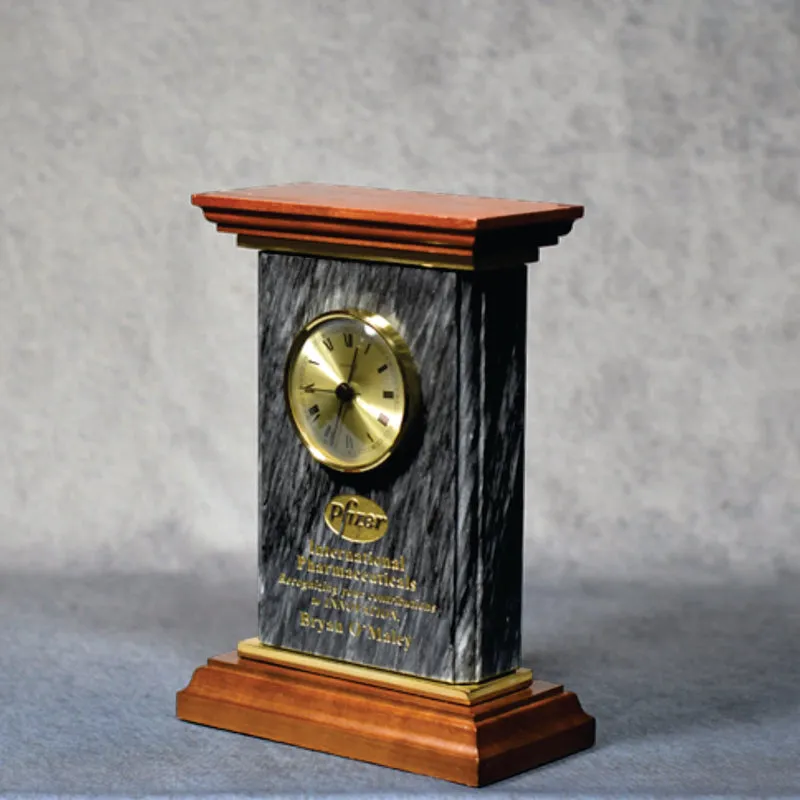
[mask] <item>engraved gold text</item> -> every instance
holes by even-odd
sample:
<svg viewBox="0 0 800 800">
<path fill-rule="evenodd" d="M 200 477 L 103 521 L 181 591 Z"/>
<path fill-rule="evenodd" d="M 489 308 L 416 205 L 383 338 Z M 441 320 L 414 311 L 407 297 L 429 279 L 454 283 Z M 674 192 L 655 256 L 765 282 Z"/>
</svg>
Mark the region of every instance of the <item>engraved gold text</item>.
<svg viewBox="0 0 800 800">
<path fill-rule="evenodd" d="M 331 499 L 324 510 L 324 518 L 327 525 L 335 534 L 348 541 L 359 543 L 370 543 L 378 540 L 386 534 L 388 527 L 388 517 L 380 506 L 367 498 L 356 495 L 340 495 Z"/>
</svg>

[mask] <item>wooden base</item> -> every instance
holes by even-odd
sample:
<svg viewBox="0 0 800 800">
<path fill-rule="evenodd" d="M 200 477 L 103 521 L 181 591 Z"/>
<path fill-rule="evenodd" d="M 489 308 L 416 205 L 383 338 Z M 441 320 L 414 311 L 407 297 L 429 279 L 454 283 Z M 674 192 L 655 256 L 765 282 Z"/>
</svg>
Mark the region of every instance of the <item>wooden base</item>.
<svg viewBox="0 0 800 800">
<path fill-rule="evenodd" d="M 412 692 L 413 678 L 401 688 L 388 688 L 379 678 L 374 684 L 313 670 L 307 665 L 300 667 L 246 657 L 233 652 L 209 659 L 208 664 L 197 669 L 188 686 L 177 694 L 177 716 L 184 720 L 473 786 L 489 784 L 590 747 L 595 740 L 595 720 L 583 711 L 576 696 L 557 685 L 541 681 L 507 681 L 497 690 L 475 696 L 443 699 Z"/>
<path fill-rule="evenodd" d="M 457 696 L 431 697 L 430 681 L 420 681 L 420 692 L 413 692 L 414 679 L 405 679 L 401 688 L 387 687 L 382 670 L 375 670 L 375 683 L 365 683 L 362 668 L 352 677 L 330 674 L 330 661 L 321 658 L 319 671 L 306 659 L 301 666 L 244 657 L 234 652 L 212 658 L 195 672 L 189 686 L 177 694 L 177 716 L 183 720 L 286 743 L 473 786 L 486 785 L 589 747 L 594 743 L 595 721 L 582 710 L 577 697 L 557 685 L 541 681 L 501 679 L 479 693 L 463 692 Z"/>
</svg>

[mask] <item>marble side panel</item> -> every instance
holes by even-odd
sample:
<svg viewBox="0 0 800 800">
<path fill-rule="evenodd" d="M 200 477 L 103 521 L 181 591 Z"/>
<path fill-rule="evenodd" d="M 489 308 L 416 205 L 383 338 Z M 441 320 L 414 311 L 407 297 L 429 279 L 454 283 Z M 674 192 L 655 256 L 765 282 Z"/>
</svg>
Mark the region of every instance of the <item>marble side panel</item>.
<svg viewBox="0 0 800 800">
<path fill-rule="evenodd" d="M 519 666 L 522 578 L 526 289 L 526 268 L 523 264 L 516 268 L 492 273 L 466 273 L 459 276 L 458 296 L 460 388 L 458 402 L 458 483 L 456 549 L 454 672 L 456 681 L 480 681 Z"/>
</svg>

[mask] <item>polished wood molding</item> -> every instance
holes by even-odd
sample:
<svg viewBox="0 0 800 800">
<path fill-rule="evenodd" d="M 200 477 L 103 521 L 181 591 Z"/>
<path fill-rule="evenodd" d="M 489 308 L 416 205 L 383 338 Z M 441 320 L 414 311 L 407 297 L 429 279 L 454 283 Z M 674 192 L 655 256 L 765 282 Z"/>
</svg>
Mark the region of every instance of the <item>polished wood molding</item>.
<svg viewBox="0 0 800 800">
<path fill-rule="evenodd" d="M 220 232 L 235 234 L 240 245 L 270 250 L 337 257 L 413 264 L 450 269 L 485 269 L 538 260 L 540 247 L 553 245 L 570 230 L 574 221 L 583 216 L 583 207 L 575 205 L 303 183 L 193 194 L 191 201 L 202 209 L 207 219 L 216 224 Z"/>
<path fill-rule="evenodd" d="M 590 747 L 595 739 L 595 720 L 583 711 L 576 695 L 555 684 L 534 680 L 510 683 L 506 692 L 469 702 L 414 693 L 412 684 L 394 688 L 384 684 L 314 671 L 311 665 L 300 666 L 242 657 L 234 651 L 210 659 L 207 664 L 196 670 L 188 686 L 177 694 L 177 716 L 184 720 L 473 786 L 489 784 Z"/>
</svg>

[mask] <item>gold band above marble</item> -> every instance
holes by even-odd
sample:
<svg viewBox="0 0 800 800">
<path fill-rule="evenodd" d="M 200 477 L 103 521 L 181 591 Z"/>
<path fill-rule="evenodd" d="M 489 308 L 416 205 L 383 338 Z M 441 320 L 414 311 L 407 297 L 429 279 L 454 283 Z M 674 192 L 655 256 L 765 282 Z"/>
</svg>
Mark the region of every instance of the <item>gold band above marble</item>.
<svg viewBox="0 0 800 800">
<path fill-rule="evenodd" d="M 468 706 L 475 705 L 529 686 L 533 680 L 531 671 L 524 668 L 480 683 L 468 684 L 452 684 L 393 672 L 373 667 L 358 665 L 261 644 L 257 638 L 251 638 L 238 643 L 238 653 L 240 657 L 268 662 L 316 674 L 345 679 L 380 687 Z"/>
<path fill-rule="evenodd" d="M 388 249 L 350 246 L 331 243 L 313 242 L 298 240 L 297 242 L 260 235 L 250 235 L 238 234 L 236 243 L 240 247 L 282 253 L 350 260 L 399 264 L 422 267 L 464 271 L 474 271 L 475 267 L 472 258 L 467 256 L 441 256 L 433 259 L 430 254 L 411 255 L 400 251 L 396 253 Z"/>
</svg>

